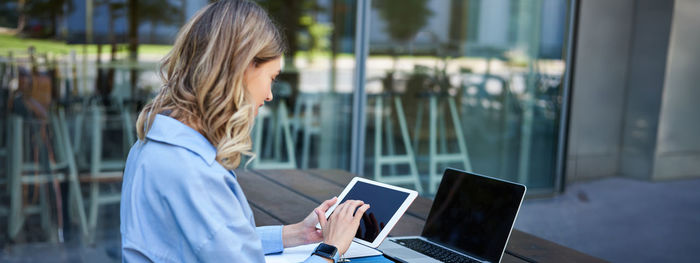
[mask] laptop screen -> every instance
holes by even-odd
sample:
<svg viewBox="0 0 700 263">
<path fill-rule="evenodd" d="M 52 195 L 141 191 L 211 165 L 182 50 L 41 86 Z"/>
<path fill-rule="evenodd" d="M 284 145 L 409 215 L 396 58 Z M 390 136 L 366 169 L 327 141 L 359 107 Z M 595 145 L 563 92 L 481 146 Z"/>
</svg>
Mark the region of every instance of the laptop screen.
<svg viewBox="0 0 700 263">
<path fill-rule="evenodd" d="M 422 236 L 432 241 L 479 258 L 493 262 L 498 262 L 501 257 L 525 191 L 525 187 L 521 185 L 455 170 L 447 169 L 444 174 L 425 225 Z"/>
</svg>

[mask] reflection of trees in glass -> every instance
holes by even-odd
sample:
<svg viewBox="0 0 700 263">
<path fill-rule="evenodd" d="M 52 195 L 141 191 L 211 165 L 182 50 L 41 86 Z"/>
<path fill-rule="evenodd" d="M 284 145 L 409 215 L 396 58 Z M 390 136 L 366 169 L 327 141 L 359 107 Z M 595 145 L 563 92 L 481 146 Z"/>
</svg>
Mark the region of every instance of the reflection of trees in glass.
<svg viewBox="0 0 700 263">
<path fill-rule="evenodd" d="M 386 26 L 384 30 L 392 39 L 400 44 L 405 44 L 413 39 L 418 32 L 427 24 L 428 18 L 434 13 L 427 6 L 427 0 L 381 0 L 373 2 L 373 7 L 378 10 L 380 16 L 385 22 Z M 398 51 L 393 44 L 390 52 L 394 59 L 393 69 L 387 72 L 382 82 L 386 90 L 390 91 L 394 89 L 394 74 L 396 70 L 398 57 Z"/>
<path fill-rule="evenodd" d="M 125 3 L 121 2 L 116 2 L 108 0 L 95 2 L 96 6 L 107 5 L 109 16 L 108 40 L 111 47 L 110 57 L 110 61 L 116 61 L 117 43 L 114 30 L 115 24 L 115 20 L 124 16 L 124 14 L 126 7 Z M 106 70 L 101 69 L 101 63 L 102 43 L 98 40 L 97 47 L 97 61 L 96 59 L 97 67 L 96 84 L 97 92 L 105 98 L 112 92 L 114 77 L 115 75 L 114 68 L 111 67 Z"/>
<path fill-rule="evenodd" d="M 110 18 L 110 35 L 113 31 L 114 21 L 123 17 L 128 13 L 130 21 L 131 19 L 135 20 L 128 23 L 135 23 L 136 27 L 134 28 L 135 32 L 129 32 L 129 36 L 138 37 L 138 26 L 145 23 L 150 23 L 150 39 L 155 39 L 155 29 L 160 25 L 174 25 L 183 21 L 185 1 L 182 1 L 180 6 L 174 4 L 168 0 L 145 0 L 135 1 L 131 0 L 128 2 L 120 0 L 104 0 L 95 2 L 98 5 L 107 5 L 109 8 Z M 113 42 L 113 36 L 110 36 L 110 42 Z M 138 40 L 136 44 L 138 45 Z"/>
<path fill-rule="evenodd" d="M 116 52 L 117 47 L 116 46 L 117 42 L 114 30 L 115 24 L 116 19 L 124 17 L 125 13 L 126 5 L 122 2 L 118 2 L 106 0 L 96 2 L 96 6 L 104 5 L 108 5 L 109 21 L 108 36 L 108 40 L 112 47 L 112 51 L 111 53 L 110 60 L 115 60 Z M 101 53 L 101 45 L 99 45 L 103 43 L 98 43 L 98 55 Z M 98 64 L 100 60 L 98 56 Z"/>
<path fill-rule="evenodd" d="M 36 36 L 58 38 L 60 33 L 58 28 L 59 23 L 66 14 L 70 13 L 73 9 L 73 2 L 64 0 L 35 0 L 31 1 L 19 0 L 17 2 L 18 13 L 19 11 L 17 26 L 14 33 L 29 33 Z M 49 25 L 44 28 L 26 28 L 26 24 L 29 19 L 36 19 L 44 21 Z"/>
<path fill-rule="evenodd" d="M 294 103 L 294 99 L 299 91 L 299 74 L 295 69 L 294 56 L 301 50 L 307 50 L 310 59 L 314 56 L 313 53 L 318 53 L 330 49 L 335 43 L 329 39 L 335 30 L 334 28 L 317 21 L 317 15 L 322 12 L 327 11 L 325 6 L 323 6 L 318 2 L 331 2 L 334 6 L 338 0 L 325 1 L 309 0 L 255 0 L 259 5 L 266 9 L 268 13 L 277 23 L 285 38 L 285 43 L 287 47 L 287 51 L 284 57 L 285 71 L 279 76 L 280 80 L 291 85 L 290 104 Z"/>
<path fill-rule="evenodd" d="M 96 6 L 107 5 L 109 12 L 109 21 L 108 40 L 111 47 L 110 61 L 116 60 L 117 44 L 117 39 L 114 31 L 115 21 L 129 14 L 129 28 L 128 32 L 129 44 L 129 57 L 134 63 L 138 56 L 137 52 L 139 43 L 138 36 L 138 25 L 147 22 L 151 24 L 150 39 L 155 39 L 155 30 L 158 25 L 172 25 L 182 21 L 182 16 L 175 15 L 185 11 L 167 0 L 142 0 L 137 2 L 132 0 L 128 1 L 118 0 L 102 0 L 95 2 Z M 103 95 L 107 95 L 112 89 L 114 74 L 114 69 L 110 67 L 103 73 L 98 71 L 98 89 L 102 89 Z M 132 92 L 134 91 L 138 72 L 134 69 L 131 73 L 131 78 Z M 102 43 L 98 43 L 98 57 L 97 61 L 99 70 L 101 47 Z"/>
<path fill-rule="evenodd" d="M 305 46 L 299 44 L 309 44 L 313 45 L 315 40 L 311 39 L 307 39 L 306 43 L 300 43 L 299 38 L 300 33 L 307 34 L 311 38 L 320 33 L 327 34 L 327 30 L 313 26 L 317 23 L 314 19 L 316 13 L 323 11 L 322 7 L 314 0 L 289 0 L 285 1 L 273 0 L 258 0 L 258 3 L 267 10 L 270 15 L 279 23 L 285 37 L 288 50 L 285 60 L 285 67 L 294 68 L 293 58 L 294 54 Z"/>
<path fill-rule="evenodd" d="M 19 15 L 17 11 L 16 3 L 10 3 L 4 0 L 0 0 L 0 30 L 7 32 L 14 32 L 14 29 L 16 29 L 19 21 Z"/>
<path fill-rule="evenodd" d="M 181 12 L 184 12 L 184 1 L 182 1 L 183 6 L 177 6 L 167 0 L 138 0 L 138 16 L 141 23 L 147 22 L 151 25 L 150 36 L 150 40 L 156 39 L 155 30 L 159 25 L 174 25 L 182 21 Z"/>
<path fill-rule="evenodd" d="M 386 23 L 385 31 L 389 34 L 392 39 L 404 43 L 410 41 L 426 24 L 429 17 L 433 15 L 433 12 L 427 6 L 427 0 L 381 0 L 373 2 L 374 7 L 379 10 L 379 15 L 383 18 Z"/>
<path fill-rule="evenodd" d="M 138 59 L 139 33 L 139 26 L 143 20 L 150 22 L 153 27 L 158 24 L 172 25 L 182 20 L 183 16 L 181 12 L 184 12 L 185 2 L 181 1 L 182 6 L 178 7 L 168 0 L 127 0 L 128 18 L 128 42 L 129 58 L 134 64 Z M 134 95 L 138 76 L 138 69 L 132 68 L 130 76 L 131 95 Z"/>
<path fill-rule="evenodd" d="M 302 49 L 307 50 L 308 60 L 313 60 L 314 56 L 323 52 L 330 48 L 330 36 L 334 28 L 326 24 L 316 22 L 311 15 L 305 15 L 301 17 L 302 25 L 306 27 L 307 31 L 299 36 L 299 43 Z"/>
<path fill-rule="evenodd" d="M 447 51 L 453 53 L 453 55 L 460 55 L 460 47 L 463 42 L 466 41 L 467 35 L 468 14 L 467 10 L 469 9 L 469 0 L 452 0 L 450 6 L 450 13 L 449 34 L 447 46 Z"/>
</svg>

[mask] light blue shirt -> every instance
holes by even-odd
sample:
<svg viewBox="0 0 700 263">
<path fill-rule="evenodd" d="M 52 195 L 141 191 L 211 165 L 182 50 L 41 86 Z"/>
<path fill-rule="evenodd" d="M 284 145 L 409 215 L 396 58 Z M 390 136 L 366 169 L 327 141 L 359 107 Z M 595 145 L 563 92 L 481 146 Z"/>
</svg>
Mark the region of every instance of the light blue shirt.
<svg viewBox="0 0 700 263">
<path fill-rule="evenodd" d="M 144 141 L 140 140 L 133 145 L 128 156 L 122 188 L 121 210 L 122 258 L 124 262 L 264 262 L 264 254 L 281 252 L 283 248 L 282 235 L 282 226 L 256 227 L 251 209 L 233 171 L 227 170 L 216 161 L 216 149 L 204 136 L 175 119 L 159 114 L 155 119 Z M 305 262 L 326 262 L 323 258 L 313 255 Z"/>
</svg>

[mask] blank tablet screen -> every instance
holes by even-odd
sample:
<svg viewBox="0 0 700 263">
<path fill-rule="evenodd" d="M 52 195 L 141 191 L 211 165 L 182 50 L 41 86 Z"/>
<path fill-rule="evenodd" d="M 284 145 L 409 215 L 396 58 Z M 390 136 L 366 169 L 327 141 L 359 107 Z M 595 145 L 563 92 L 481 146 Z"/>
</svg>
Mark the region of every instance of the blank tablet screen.
<svg viewBox="0 0 700 263">
<path fill-rule="evenodd" d="M 366 241 L 372 243 L 377 236 L 391 219 L 409 195 L 409 193 L 394 190 L 375 185 L 369 184 L 361 181 L 357 181 L 340 203 L 346 200 L 361 200 L 370 206 L 363 216 L 355 237 Z"/>
</svg>

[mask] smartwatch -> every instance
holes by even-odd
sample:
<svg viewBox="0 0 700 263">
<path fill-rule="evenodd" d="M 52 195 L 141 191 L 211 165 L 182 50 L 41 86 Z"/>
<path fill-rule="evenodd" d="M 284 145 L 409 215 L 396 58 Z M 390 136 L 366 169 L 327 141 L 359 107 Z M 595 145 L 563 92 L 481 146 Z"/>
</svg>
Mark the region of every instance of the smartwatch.
<svg viewBox="0 0 700 263">
<path fill-rule="evenodd" d="M 338 262 L 339 257 L 337 248 L 334 246 L 323 243 L 320 243 L 316 248 L 312 254 L 317 255 L 324 258 L 333 260 L 334 262 Z"/>
</svg>

